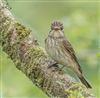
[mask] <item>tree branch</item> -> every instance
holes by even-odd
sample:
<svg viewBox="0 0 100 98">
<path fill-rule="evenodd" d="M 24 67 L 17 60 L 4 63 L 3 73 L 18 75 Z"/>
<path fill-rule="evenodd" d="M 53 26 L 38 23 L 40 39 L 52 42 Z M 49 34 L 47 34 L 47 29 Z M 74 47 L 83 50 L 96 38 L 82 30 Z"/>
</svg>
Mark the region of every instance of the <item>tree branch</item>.
<svg viewBox="0 0 100 98">
<path fill-rule="evenodd" d="M 4 0 L 0 0 L 0 39 L 0 43 L 4 52 L 6 52 L 11 59 L 15 64 L 17 68 L 23 72 L 32 82 L 44 92 L 50 97 L 69 98 L 95 98 L 89 91 L 89 90 L 82 85 L 66 74 L 65 74 L 57 68 L 51 67 L 53 68 L 49 68 L 47 67 L 55 62 L 49 58 L 44 49 L 39 46 L 37 41 L 32 35 L 32 31 L 28 28 L 16 21 L 16 20 L 12 15 L 7 6 L 5 1 Z"/>
</svg>

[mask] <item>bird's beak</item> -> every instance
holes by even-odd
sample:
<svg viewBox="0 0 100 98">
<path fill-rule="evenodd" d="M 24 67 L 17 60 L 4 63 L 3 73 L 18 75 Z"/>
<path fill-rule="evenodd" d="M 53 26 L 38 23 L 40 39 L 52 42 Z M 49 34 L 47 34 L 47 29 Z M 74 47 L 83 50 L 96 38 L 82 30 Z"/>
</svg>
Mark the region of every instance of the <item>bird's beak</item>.
<svg viewBox="0 0 100 98">
<path fill-rule="evenodd" d="M 57 30 L 55 31 L 59 30 L 59 27 L 55 26 L 57 27 L 54 27 L 54 30 Z"/>
</svg>

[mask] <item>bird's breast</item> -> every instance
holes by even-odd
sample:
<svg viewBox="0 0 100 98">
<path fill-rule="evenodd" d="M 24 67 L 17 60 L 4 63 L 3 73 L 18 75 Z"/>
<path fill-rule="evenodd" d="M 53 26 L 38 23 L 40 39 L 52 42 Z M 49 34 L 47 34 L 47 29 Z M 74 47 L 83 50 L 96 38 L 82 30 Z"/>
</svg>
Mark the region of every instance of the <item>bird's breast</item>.
<svg viewBox="0 0 100 98">
<path fill-rule="evenodd" d="M 52 38 L 48 37 L 46 40 L 45 46 L 47 53 L 53 58 L 56 54 L 56 50 L 55 52 L 57 45 L 56 40 L 55 40 Z"/>
<path fill-rule="evenodd" d="M 63 65 L 67 65 L 69 61 L 69 55 L 65 54 L 64 50 L 60 47 L 60 39 L 56 39 L 48 37 L 46 41 L 45 46 L 47 52 L 52 59 L 53 59 L 58 63 Z"/>
</svg>

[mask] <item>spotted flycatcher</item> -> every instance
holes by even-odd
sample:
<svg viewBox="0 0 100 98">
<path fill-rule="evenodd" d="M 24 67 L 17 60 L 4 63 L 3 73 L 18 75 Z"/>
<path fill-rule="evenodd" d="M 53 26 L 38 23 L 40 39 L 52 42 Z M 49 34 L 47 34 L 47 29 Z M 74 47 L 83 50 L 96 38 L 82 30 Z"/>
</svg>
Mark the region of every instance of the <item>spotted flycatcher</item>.
<svg viewBox="0 0 100 98">
<path fill-rule="evenodd" d="M 63 28 L 63 24 L 57 21 L 54 21 L 51 25 L 51 29 L 48 35 L 48 36 L 45 41 L 45 47 L 48 54 L 55 62 L 64 66 L 65 67 L 69 68 L 75 72 L 83 84 L 88 88 L 92 88 L 90 84 L 86 81 L 84 77 L 79 63 L 78 62 L 77 57 L 76 57 L 74 49 L 73 49 L 71 44 L 70 43 L 67 38 L 66 39 L 64 33 Z"/>
</svg>

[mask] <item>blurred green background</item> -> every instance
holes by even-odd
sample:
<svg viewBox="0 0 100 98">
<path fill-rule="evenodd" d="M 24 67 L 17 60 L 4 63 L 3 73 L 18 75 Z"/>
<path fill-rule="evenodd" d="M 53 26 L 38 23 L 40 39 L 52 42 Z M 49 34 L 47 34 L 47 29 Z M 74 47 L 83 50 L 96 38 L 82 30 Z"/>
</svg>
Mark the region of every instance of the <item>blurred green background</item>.
<svg viewBox="0 0 100 98">
<path fill-rule="evenodd" d="M 100 66 L 99 68 L 100 62 L 100 53 L 99 55 L 100 44 L 99 37 L 100 39 L 99 24 L 100 20 L 99 19 L 99 4 L 100 2 L 95 0 L 89 1 L 91 0 L 68 1 L 64 1 L 60 0 L 56 1 L 57 0 L 51 1 L 47 1 L 39 0 L 41 1 L 35 0 L 8 0 L 9 4 L 12 8 L 11 12 L 17 20 L 26 26 L 32 29 L 33 30 L 33 34 L 38 40 L 41 46 L 44 47 L 44 40 L 50 30 L 50 25 L 53 20 L 60 20 L 64 25 L 64 29 L 66 37 L 69 39 L 73 46 L 75 50 L 85 76 L 92 86 L 93 88 L 92 92 L 98 97 L 96 98 L 100 98 Z M 4 52 L 0 51 L 1 65 L 1 74 L 2 78 L 0 79 L 1 85 L 1 96 L 3 96 L 3 98 L 48 98 L 43 92 L 34 85 L 34 87 L 32 83 L 23 73 L 16 69 L 13 63 Z"/>
</svg>

